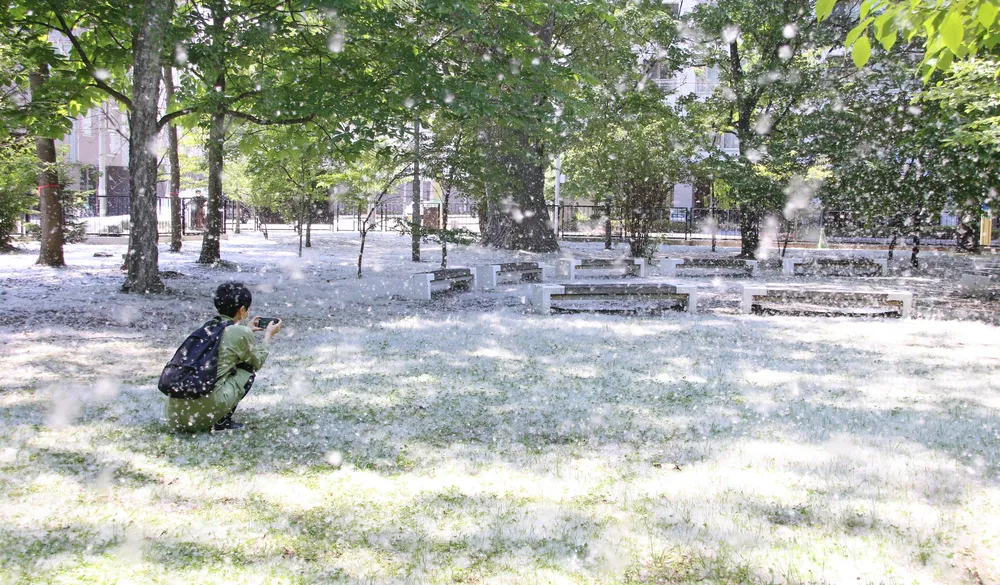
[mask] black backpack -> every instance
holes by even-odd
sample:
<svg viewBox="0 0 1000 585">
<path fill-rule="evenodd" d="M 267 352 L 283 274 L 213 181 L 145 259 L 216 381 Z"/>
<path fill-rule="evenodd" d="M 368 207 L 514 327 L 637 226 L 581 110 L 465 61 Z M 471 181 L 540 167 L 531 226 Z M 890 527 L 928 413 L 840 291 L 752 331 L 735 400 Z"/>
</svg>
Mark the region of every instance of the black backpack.
<svg viewBox="0 0 1000 585">
<path fill-rule="evenodd" d="M 223 332 L 227 327 L 234 324 L 233 320 L 216 317 L 192 333 L 178 349 L 162 371 L 158 385 L 159 391 L 172 398 L 198 398 L 214 391 L 217 375 L 219 347 Z"/>
</svg>

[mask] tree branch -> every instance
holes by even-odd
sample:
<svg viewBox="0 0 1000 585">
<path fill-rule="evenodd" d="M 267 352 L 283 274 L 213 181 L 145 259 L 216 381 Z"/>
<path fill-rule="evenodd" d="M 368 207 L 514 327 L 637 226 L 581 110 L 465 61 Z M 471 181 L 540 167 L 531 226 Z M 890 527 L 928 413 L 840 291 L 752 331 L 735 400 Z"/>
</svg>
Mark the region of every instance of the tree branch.
<svg viewBox="0 0 1000 585">
<path fill-rule="evenodd" d="M 107 93 L 124 105 L 127 109 L 132 110 L 133 106 L 132 100 L 122 93 L 112 87 L 97 76 L 96 69 L 91 61 L 87 56 L 79 40 L 68 25 L 62 13 L 53 6 L 53 11 L 62 28 L 58 30 L 68 38 L 76 50 L 82 62 L 87 69 L 94 81 L 94 85 Z"/>
<path fill-rule="evenodd" d="M 264 126 L 285 125 L 289 125 L 300 124 L 312 121 L 316 118 L 316 114 L 311 114 L 305 117 L 297 118 L 270 120 L 265 119 L 246 113 L 228 109 L 223 110 L 228 115 L 241 119 L 249 121 L 255 124 Z"/>
</svg>

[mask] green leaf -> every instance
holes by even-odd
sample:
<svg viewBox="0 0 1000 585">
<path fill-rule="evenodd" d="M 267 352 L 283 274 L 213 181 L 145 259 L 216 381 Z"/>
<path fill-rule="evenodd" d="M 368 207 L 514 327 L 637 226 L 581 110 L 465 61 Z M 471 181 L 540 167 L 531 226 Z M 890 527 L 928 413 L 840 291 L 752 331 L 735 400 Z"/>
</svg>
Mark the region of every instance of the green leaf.
<svg viewBox="0 0 1000 585">
<path fill-rule="evenodd" d="M 952 52 L 948 51 L 943 51 L 937 61 L 936 66 L 939 70 L 946 71 L 950 68 L 955 56 Z"/>
<path fill-rule="evenodd" d="M 940 28 L 940 33 L 945 44 L 953 53 L 959 53 L 960 48 L 964 39 L 964 24 L 962 20 L 962 16 L 958 10 L 952 10 L 943 21 Z"/>
<path fill-rule="evenodd" d="M 983 2 L 979 7 L 977 15 L 978 21 L 987 29 L 991 27 L 995 21 L 1000 10 L 994 5 L 988 2 Z"/>
<path fill-rule="evenodd" d="M 890 51 L 895 44 L 897 40 L 897 35 L 896 31 L 887 29 L 881 34 L 877 36 L 877 38 L 883 47 L 886 52 Z"/>
<path fill-rule="evenodd" d="M 859 37 L 866 32 L 868 24 L 873 20 L 869 18 L 864 20 L 849 32 L 845 40 L 845 45 L 848 47 L 852 46 Z"/>
<path fill-rule="evenodd" d="M 816 7 L 816 11 L 817 19 L 821 21 L 824 20 L 830 16 L 836 4 L 837 0 L 817 0 Z"/>
<path fill-rule="evenodd" d="M 870 42 L 867 36 L 863 36 L 854 43 L 851 55 L 854 63 L 858 68 L 862 68 L 870 60 L 871 54 L 871 47 Z"/>
</svg>

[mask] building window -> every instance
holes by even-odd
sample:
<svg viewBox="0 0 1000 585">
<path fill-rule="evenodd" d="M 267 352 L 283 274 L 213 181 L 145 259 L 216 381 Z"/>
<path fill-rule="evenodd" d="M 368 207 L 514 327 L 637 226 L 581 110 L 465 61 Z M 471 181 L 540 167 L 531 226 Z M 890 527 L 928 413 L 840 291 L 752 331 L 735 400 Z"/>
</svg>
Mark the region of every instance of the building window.
<svg viewBox="0 0 1000 585">
<path fill-rule="evenodd" d="M 708 96 L 712 94 L 719 83 L 718 74 L 718 70 L 713 67 L 697 71 L 695 75 L 695 93 L 700 96 Z"/>
<path fill-rule="evenodd" d="M 673 74 L 665 67 L 660 63 L 655 63 L 650 69 L 649 78 L 654 81 L 661 90 L 670 92 L 678 89 L 683 83 L 684 79 L 681 74 Z"/>
<path fill-rule="evenodd" d="M 721 148 L 725 150 L 733 150 L 738 151 L 739 147 L 739 142 L 738 138 L 735 134 L 731 133 L 726 133 L 722 135 L 720 142 L 721 142 Z"/>
</svg>

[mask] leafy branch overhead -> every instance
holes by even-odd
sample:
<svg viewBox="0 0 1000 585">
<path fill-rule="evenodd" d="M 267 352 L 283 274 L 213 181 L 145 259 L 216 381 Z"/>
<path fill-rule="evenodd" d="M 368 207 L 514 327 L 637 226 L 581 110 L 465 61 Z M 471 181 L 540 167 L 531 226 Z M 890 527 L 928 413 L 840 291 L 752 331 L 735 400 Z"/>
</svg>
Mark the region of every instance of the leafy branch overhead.
<svg viewBox="0 0 1000 585">
<path fill-rule="evenodd" d="M 992 53 L 1000 42 L 1000 4 L 990 0 L 966 0 L 954 2 L 928 2 L 905 0 L 863 0 L 858 14 L 859 22 L 845 40 L 845 45 L 852 50 L 852 60 L 861 68 L 871 60 L 873 38 L 887 51 L 891 50 L 900 39 L 909 44 L 923 38 L 924 52 L 921 65 L 925 81 L 929 80 L 935 70 L 948 71 L 955 61 Z M 817 0 L 816 13 L 820 21 L 829 18 L 838 7 L 838 0 Z M 841 7 L 850 11 L 851 4 L 841 3 Z"/>
</svg>

